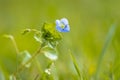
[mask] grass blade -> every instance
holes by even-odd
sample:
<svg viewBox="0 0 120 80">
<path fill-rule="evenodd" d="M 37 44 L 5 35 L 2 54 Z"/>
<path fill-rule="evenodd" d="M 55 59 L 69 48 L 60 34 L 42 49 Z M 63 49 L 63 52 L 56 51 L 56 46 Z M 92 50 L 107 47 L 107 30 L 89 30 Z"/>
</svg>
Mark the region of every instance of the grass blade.
<svg viewBox="0 0 120 80">
<path fill-rule="evenodd" d="M 81 80 L 81 75 L 80 70 L 78 66 L 77 62 L 75 58 L 72 54 L 71 52 L 70 55 L 72 59 L 73 65 L 74 63 L 75 70 L 76 70 L 79 77 Z"/>
<path fill-rule="evenodd" d="M 114 35 L 116 29 L 116 25 L 114 23 L 110 28 L 108 34 L 106 38 L 106 40 L 101 53 L 100 52 L 100 57 L 99 57 L 96 70 L 95 79 L 95 80 L 99 80 L 98 79 L 99 76 L 98 76 L 101 66 L 102 61 L 107 50 L 107 49 L 109 46 L 111 42 Z"/>
</svg>

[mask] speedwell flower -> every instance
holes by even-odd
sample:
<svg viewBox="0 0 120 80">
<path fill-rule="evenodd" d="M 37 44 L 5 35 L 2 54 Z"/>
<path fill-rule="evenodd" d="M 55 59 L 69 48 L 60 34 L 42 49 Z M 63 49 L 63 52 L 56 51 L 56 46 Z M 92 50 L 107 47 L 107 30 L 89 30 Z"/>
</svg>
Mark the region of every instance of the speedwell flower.
<svg viewBox="0 0 120 80">
<path fill-rule="evenodd" d="M 60 32 L 69 32 L 70 30 L 70 28 L 68 20 L 65 18 L 60 19 L 62 20 L 56 20 L 56 30 L 58 30 Z"/>
</svg>

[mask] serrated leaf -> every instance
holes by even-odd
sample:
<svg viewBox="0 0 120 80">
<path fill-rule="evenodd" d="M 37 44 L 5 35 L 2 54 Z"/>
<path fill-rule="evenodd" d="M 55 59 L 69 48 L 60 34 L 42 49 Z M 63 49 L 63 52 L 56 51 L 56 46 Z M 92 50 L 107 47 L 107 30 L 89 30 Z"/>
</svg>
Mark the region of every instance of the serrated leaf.
<svg viewBox="0 0 120 80">
<path fill-rule="evenodd" d="M 58 59 L 58 55 L 56 49 L 52 48 L 48 46 L 45 46 L 42 50 L 42 51 L 47 58 L 53 61 L 57 60 Z"/>
<path fill-rule="evenodd" d="M 31 56 L 30 53 L 26 50 L 24 51 L 19 54 L 19 60 L 22 65 L 26 64 L 25 63 L 29 61 L 30 58 L 31 60 Z M 30 67 L 31 64 L 29 63 L 24 66 L 28 68 L 29 67 Z"/>
</svg>

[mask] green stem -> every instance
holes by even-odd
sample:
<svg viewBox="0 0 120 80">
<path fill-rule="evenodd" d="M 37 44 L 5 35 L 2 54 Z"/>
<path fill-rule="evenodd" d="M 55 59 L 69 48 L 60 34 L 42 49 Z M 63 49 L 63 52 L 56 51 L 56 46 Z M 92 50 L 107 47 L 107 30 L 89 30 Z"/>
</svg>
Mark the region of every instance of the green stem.
<svg viewBox="0 0 120 80">
<path fill-rule="evenodd" d="M 17 54 L 19 54 L 19 50 L 17 46 L 16 42 L 13 36 L 11 36 L 11 40 L 15 48 Z"/>
<path fill-rule="evenodd" d="M 32 60 L 36 58 L 35 57 L 41 52 L 41 46 L 34 54 L 31 58 L 31 59 L 30 59 L 24 64 L 19 67 L 16 72 L 13 73 L 14 76 L 18 75 L 16 74 L 18 73 L 24 69 L 25 65 L 26 65 L 31 62 L 34 61 Z"/>
<path fill-rule="evenodd" d="M 15 40 L 13 36 L 11 35 L 5 35 L 12 41 L 14 48 L 15 46 L 16 54 L 16 73 L 18 69 L 18 58 L 19 50 Z"/>
</svg>

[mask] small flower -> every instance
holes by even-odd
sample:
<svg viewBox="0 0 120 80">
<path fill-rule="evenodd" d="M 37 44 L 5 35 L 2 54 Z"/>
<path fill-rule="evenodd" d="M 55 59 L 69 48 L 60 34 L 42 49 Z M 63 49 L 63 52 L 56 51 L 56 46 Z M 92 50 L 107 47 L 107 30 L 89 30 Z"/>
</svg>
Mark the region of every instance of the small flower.
<svg viewBox="0 0 120 80">
<path fill-rule="evenodd" d="M 70 30 L 70 28 L 68 20 L 65 18 L 60 19 L 62 20 L 56 20 L 56 29 L 60 32 L 69 32 Z"/>
</svg>

